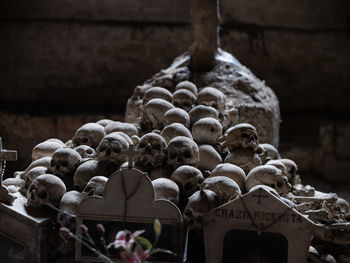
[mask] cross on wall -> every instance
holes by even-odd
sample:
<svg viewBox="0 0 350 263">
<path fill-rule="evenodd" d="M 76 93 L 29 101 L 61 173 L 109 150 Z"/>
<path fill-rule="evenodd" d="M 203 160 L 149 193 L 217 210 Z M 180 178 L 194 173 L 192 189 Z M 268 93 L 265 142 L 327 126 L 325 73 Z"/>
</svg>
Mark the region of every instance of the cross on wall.
<svg viewBox="0 0 350 263">
<path fill-rule="evenodd" d="M 258 195 L 254 195 L 253 193 L 253 197 L 257 197 L 258 199 L 258 204 L 261 204 L 261 198 L 265 198 L 269 197 L 266 195 L 262 195 L 262 192 L 261 194 L 262 189 L 260 188 L 259 187 L 259 191 Z"/>
</svg>

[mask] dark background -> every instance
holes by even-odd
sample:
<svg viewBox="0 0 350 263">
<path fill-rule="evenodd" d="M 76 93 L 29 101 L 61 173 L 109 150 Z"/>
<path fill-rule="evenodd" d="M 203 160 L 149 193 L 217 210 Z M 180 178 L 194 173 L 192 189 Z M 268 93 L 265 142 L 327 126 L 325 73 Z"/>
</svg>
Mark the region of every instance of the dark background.
<svg viewBox="0 0 350 263">
<path fill-rule="evenodd" d="M 31 149 L 41 141 L 54 137 L 66 141 L 74 135 L 76 129 L 84 123 L 102 118 L 122 119 L 126 103 L 134 88 L 155 73 L 169 65 L 175 57 L 187 50 L 190 44 L 190 0 L 67 0 L 55 1 L 1 0 L 0 7 L 0 132 L 5 148 L 19 150 L 19 161 L 8 165 L 7 176 L 16 170 L 23 170 L 30 161 Z M 350 109 L 349 105 L 350 53 L 350 2 L 346 0 L 282 0 L 221 0 L 221 47 L 234 55 L 272 88 L 279 98 L 282 118 L 280 138 L 280 150 L 283 156 L 295 159 L 303 173 L 329 178 L 338 177 L 349 181 L 350 157 Z"/>
</svg>

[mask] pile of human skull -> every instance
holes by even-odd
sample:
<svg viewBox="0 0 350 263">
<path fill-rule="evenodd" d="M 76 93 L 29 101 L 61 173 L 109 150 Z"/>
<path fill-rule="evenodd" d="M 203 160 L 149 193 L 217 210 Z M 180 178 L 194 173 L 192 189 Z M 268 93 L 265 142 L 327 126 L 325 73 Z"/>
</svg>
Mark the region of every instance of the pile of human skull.
<svg viewBox="0 0 350 263">
<path fill-rule="evenodd" d="M 204 87 L 198 93 L 196 85 L 188 81 L 183 81 L 176 86 L 173 93 L 162 87 L 152 87 L 145 92 L 143 98 L 143 115 L 138 123 L 127 123 L 105 119 L 92 123 L 87 123 L 78 129 L 72 139 L 65 143 L 57 139 L 50 139 L 35 146 L 32 152 L 32 162 L 25 171 L 15 173 L 15 178 L 4 180 L 4 185 L 12 186 L 13 192 L 17 189 L 28 198 L 27 205 L 34 208 L 39 208 L 48 203 L 58 206 L 65 214 L 58 217 L 61 224 L 67 224 L 67 215 L 75 216 L 78 204 L 87 196 L 96 195 L 102 196 L 104 187 L 110 175 L 118 169 L 128 166 L 126 153 L 132 145 L 136 147 L 135 168 L 148 173 L 154 187 L 156 199 L 166 199 L 176 204 L 183 214 L 184 220 L 191 228 L 202 228 L 202 216 L 210 210 L 234 199 L 256 187 L 262 185 L 283 201 L 308 217 L 317 224 L 330 226 L 336 224 L 349 228 L 349 204 L 335 194 L 322 193 L 309 186 L 304 186 L 301 182 L 295 162 L 289 159 L 281 158 L 275 147 L 269 144 L 260 144 L 257 131 L 252 125 L 245 123 L 236 124 L 226 109 L 226 98 L 223 93 L 213 87 Z M 344 242 L 344 232 L 333 231 L 329 239 L 336 243 Z M 349 231 L 347 237 L 349 242 Z"/>
</svg>

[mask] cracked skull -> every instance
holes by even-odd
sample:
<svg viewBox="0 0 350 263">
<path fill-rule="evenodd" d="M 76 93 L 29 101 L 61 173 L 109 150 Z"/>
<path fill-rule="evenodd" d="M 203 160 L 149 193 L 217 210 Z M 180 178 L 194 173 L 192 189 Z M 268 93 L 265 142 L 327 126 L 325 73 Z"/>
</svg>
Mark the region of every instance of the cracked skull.
<svg viewBox="0 0 350 263">
<path fill-rule="evenodd" d="M 204 178 L 200 170 L 192 166 L 186 165 L 184 165 L 179 167 L 174 171 L 170 177 L 170 179 L 174 181 L 179 187 L 181 195 L 185 197 L 189 197 L 191 195 L 196 191 L 198 187 L 204 180 Z"/>
<path fill-rule="evenodd" d="M 76 217 L 78 211 L 78 207 L 83 198 L 83 196 L 80 192 L 73 190 L 72 191 L 66 192 L 61 199 L 59 208 L 61 212 L 57 215 L 57 222 L 63 227 L 67 227 L 71 230 L 74 230 L 75 226 L 75 215 Z"/>
<path fill-rule="evenodd" d="M 99 160 L 106 163 L 112 163 L 118 165 L 118 166 L 127 161 L 127 157 L 125 154 L 125 150 L 126 152 L 129 148 L 129 143 L 122 136 L 117 133 L 112 133 L 110 134 L 105 136 L 101 141 L 98 147 L 97 148 L 97 153 L 96 155 L 98 160 Z"/>
<path fill-rule="evenodd" d="M 204 118 L 199 120 L 195 123 L 194 124 L 192 128 L 192 134 L 195 141 L 199 144 L 209 144 L 213 145 L 218 143 L 218 139 L 222 134 L 222 127 L 219 121 L 213 118 Z"/>
<path fill-rule="evenodd" d="M 169 125 L 174 123 L 178 123 L 182 124 L 187 128 L 189 128 L 190 124 L 190 118 L 188 113 L 184 110 L 180 108 L 175 108 L 167 111 L 164 116 L 165 124 L 163 125 Z"/>
<path fill-rule="evenodd" d="M 27 196 L 28 200 L 27 201 L 26 206 L 35 208 L 48 203 L 55 205 L 57 205 L 66 191 L 65 185 L 61 179 L 54 175 L 50 174 L 43 174 L 35 178 L 31 184 L 27 192 Z"/>
<path fill-rule="evenodd" d="M 61 141 L 57 139 L 49 139 L 45 141 L 40 143 L 33 148 L 32 153 L 32 160 L 33 162 L 39 159 L 46 157 L 52 157 L 53 153 L 58 149 L 65 147 L 65 144 Z"/>
<path fill-rule="evenodd" d="M 155 199 L 164 199 L 173 202 L 174 204 L 178 204 L 179 202 L 179 188 L 177 184 L 171 180 L 166 178 L 159 178 L 152 181 L 152 184 L 154 188 L 155 192 Z"/>
<path fill-rule="evenodd" d="M 108 180 L 108 178 L 104 176 L 95 176 L 91 178 L 85 187 L 83 191 L 87 196 L 100 196 L 102 197 L 104 192 L 104 188 Z"/>
<path fill-rule="evenodd" d="M 175 169 L 182 165 L 190 165 L 196 167 L 198 166 L 199 160 L 199 149 L 196 143 L 191 139 L 187 137 L 182 136 L 178 136 L 178 137 L 173 138 L 169 143 L 167 150 L 168 150 L 168 164 Z"/>
<path fill-rule="evenodd" d="M 161 99 L 153 99 L 151 100 L 145 104 L 144 109 L 141 125 L 144 130 L 150 130 L 154 129 L 161 130 L 164 126 L 165 121 L 164 118 L 164 114 L 169 110 L 175 108 L 171 103 L 165 100 Z"/>
<path fill-rule="evenodd" d="M 72 140 L 74 145 L 77 146 L 82 145 L 86 145 L 91 147 L 95 149 L 98 145 L 101 139 L 106 135 L 104 129 L 104 127 L 96 123 L 86 123 L 81 127 L 77 130 Z"/>
<path fill-rule="evenodd" d="M 158 134 L 154 133 L 149 133 L 142 136 L 137 146 L 138 155 L 136 157 L 136 162 L 141 164 L 147 168 L 150 169 L 163 165 L 166 160 L 166 150 L 167 146 L 166 142 L 163 137 Z"/>
<path fill-rule="evenodd" d="M 190 131 L 182 124 L 178 123 L 173 123 L 165 127 L 164 128 L 161 133 L 160 135 L 165 139 L 168 144 L 170 140 L 178 136 L 184 136 L 189 138 L 192 139 L 192 135 Z"/>
<path fill-rule="evenodd" d="M 255 151 L 258 149 L 259 145 L 258 137 L 257 132 L 254 126 L 251 125 L 246 123 L 241 123 L 230 128 L 225 132 L 226 144 L 229 150 L 230 151 L 241 148 L 242 149 L 251 149 Z"/>
</svg>

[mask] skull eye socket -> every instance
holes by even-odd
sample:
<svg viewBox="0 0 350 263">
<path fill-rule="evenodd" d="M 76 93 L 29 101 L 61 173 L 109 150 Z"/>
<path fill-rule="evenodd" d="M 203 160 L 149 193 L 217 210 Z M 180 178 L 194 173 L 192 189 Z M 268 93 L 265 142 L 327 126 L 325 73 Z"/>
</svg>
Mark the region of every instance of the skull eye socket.
<svg viewBox="0 0 350 263">
<path fill-rule="evenodd" d="M 65 160 L 60 160 L 59 162 L 61 166 L 65 167 L 68 166 L 68 162 Z"/>
<path fill-rule="evenodd" d="M 55 159 L 51 159 L 51 166 L 55 166 L 56 164 L 56 160 Z"/>
<path fill-rule="evenodd" d="M 212 103 L 211 106 L 216 109 L 218 108 L 218 107 L 217 103 Z"/>
<path fill-rule="evenodd" d="M 41 193 L 40 191 L 38 195 L 40 199 L 46 199 L 47 195 L 48 194 L 44 191 L 41 191 Z"/>
<path fill-rule="evenodd" d="M 88 154 L 92 154 L 93 153 L 91 149 L 89 149 L 85 152 Z"/>
<path fill-rule="evenodd" d="M 281 182 L 277 182 L 277 187 L 280 188 L 282 187 L 283 183 Z"/>
<path fill-rule="evenodd" d="M 107 148 L 106 144 L 102 144 L 100 145 L 98 150 L 101 151 L 103 151 Z"/>
<path fill-rule="evenodd" d="M 192 104 L 188 102 L 184 102 L 183 105 L 183 106 L 188 107 L 192 106 L 190 105 Z"/>
<path fill-rule="evenodd" d="M 248 138 L 249 136 L 250 135 L 246 133 L 242 133 L 241 136 L 241 138 Z"/>
<path fill-rule="evenodd" d="M 190 150 L 188 149 L 187 149 L 183 152 L 183 156 L 186 158 L 191 158 L 192 156 L 192 154 Z"/>
<path fill-rule="evenodd" d="M 88 138 L 87 137 L 83 137 L 82 140 L 83 143 L 87 143 L 88 142 Z"/>
<path fill-rule="evenodd" d="M 173 151 L 169 153 L 169 158 L 171 159 L 175 159 L 177 157 L 177 153 Z"/>
<path fill-rule="evenodd" d="M 113 152 L 120 153 L 121 152 L 121 148 L 118 146 L 112 146 L 112 148 Z"/>
<path fill-rule="evenodd" d="M 146 142 L 143 141 L 139 143 L 139 147 L 144 148 L 146 147 Z"/>
</svg>

